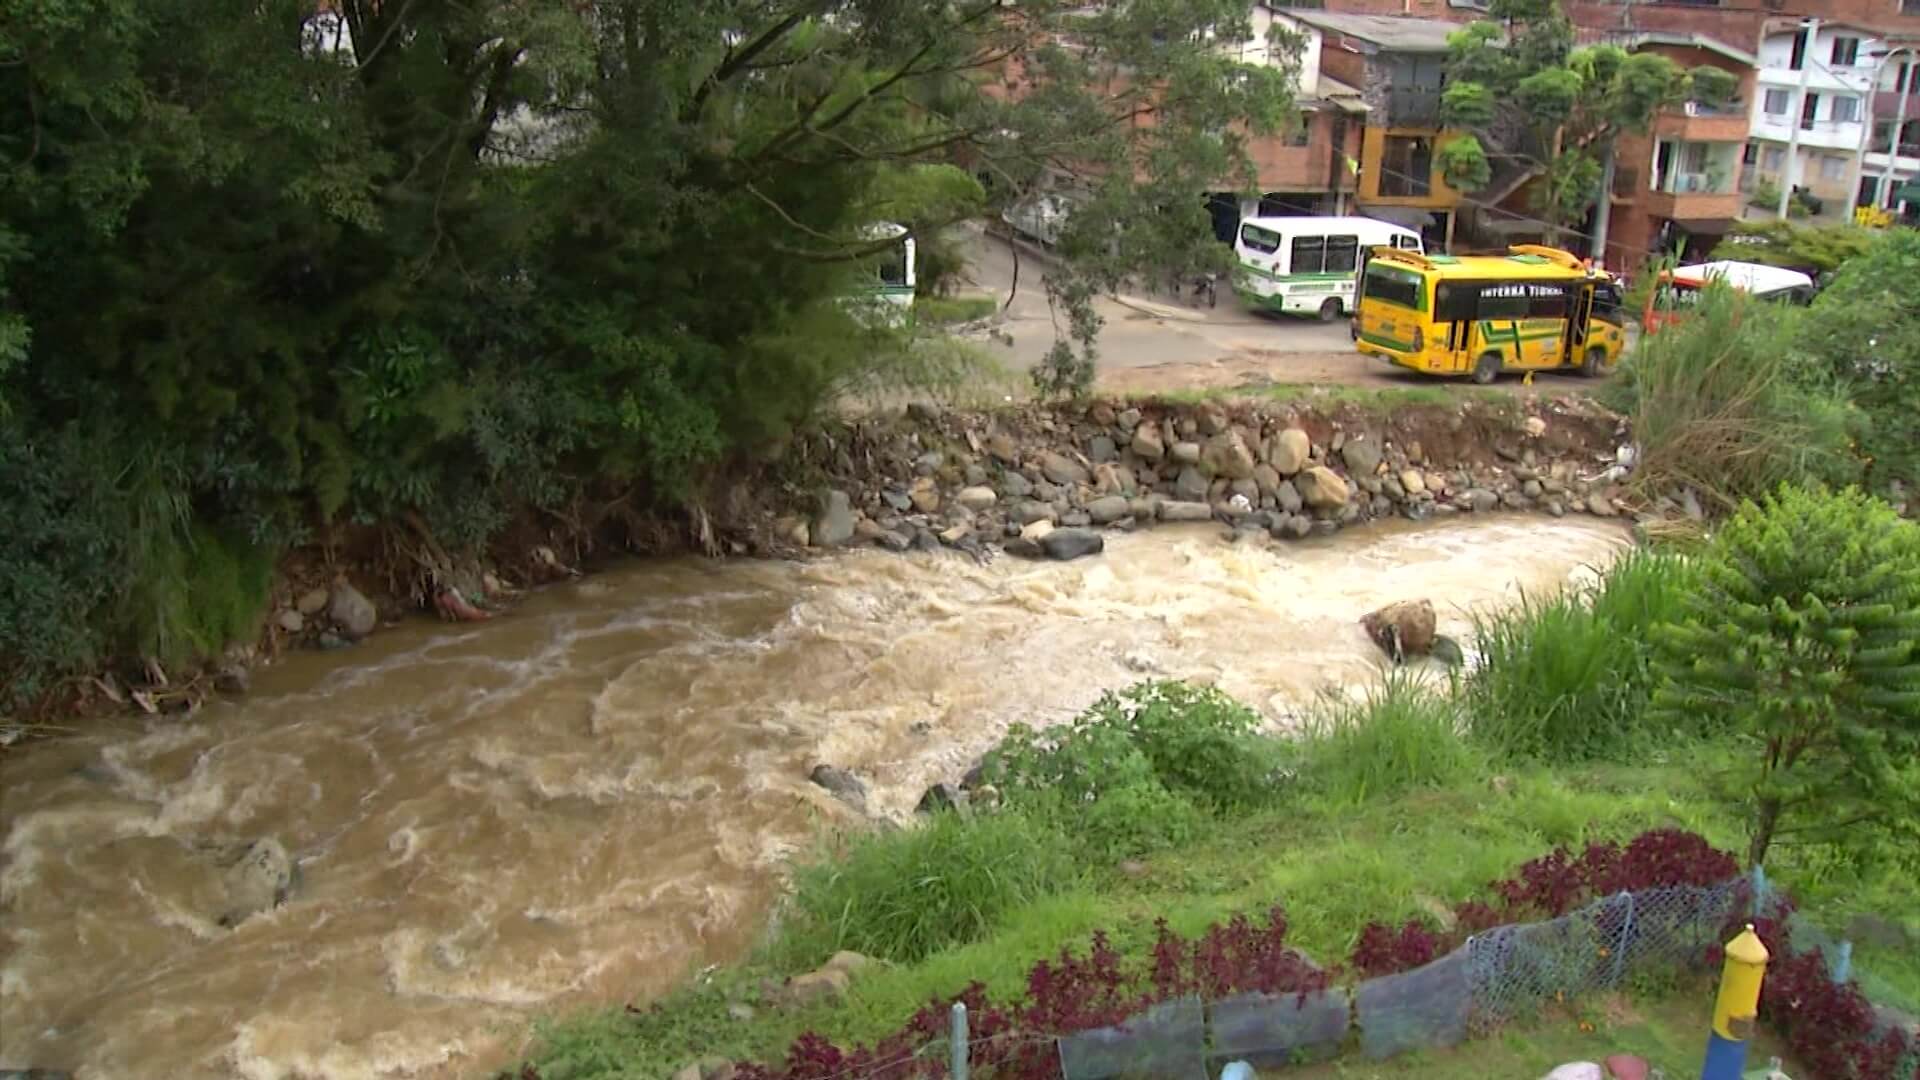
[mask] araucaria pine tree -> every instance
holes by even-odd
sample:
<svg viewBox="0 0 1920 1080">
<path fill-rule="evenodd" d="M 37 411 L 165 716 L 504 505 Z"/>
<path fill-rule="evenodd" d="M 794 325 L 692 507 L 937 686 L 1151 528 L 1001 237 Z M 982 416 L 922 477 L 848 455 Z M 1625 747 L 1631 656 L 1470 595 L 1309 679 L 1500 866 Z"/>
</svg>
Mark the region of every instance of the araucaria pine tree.
<svg viewBox="0 0 1920 1080">
<path fill-rule="evenodd" d="M 1920 837 L 1920 527 L 1901 520 L 1887 506 L 1856 491 L 1835 494 L 1784 489 L 1759 504 L 1747 503 L 1717 534 L 1701 556 L 1701 584 L 1681 625 L 1661 628 L 1656 637 L 1663 686 L 1655 693 L 1655 711 L 1684 726 L 1728 729 L 1741 740 L 1734 790 L 1746 804 L 1750 829 L 1749 862 L 1761 865 L 1773 843 L 1784 836 L 1834 842 L 1884 831 Z"/>
</svg>

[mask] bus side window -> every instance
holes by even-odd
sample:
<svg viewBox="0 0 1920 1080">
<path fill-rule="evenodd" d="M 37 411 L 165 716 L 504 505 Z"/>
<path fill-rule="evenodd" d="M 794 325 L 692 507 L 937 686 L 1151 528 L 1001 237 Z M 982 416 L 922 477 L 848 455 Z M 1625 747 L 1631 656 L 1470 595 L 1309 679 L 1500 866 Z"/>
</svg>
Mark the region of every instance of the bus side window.
<svg viewBox="0 0 1920 1080">
<path fill-rule="evenodd" d="M 1421 245 L 1419 237 L 1396 235 L 1393 239 L 1394 246 L 1404 250 L 1419 250 Z"/>
<path fill-rule="evenodd" d="M 1569 311 L 1568 298 L 1564 290 L 1554 294 L 1534 296 L 1528 303 L 1528 309 L 1526 317 L 1536 319 L 1564 319 L 1568 317 Z"/>
<path fill-rule="evenodd" d="M 1325 262 L 1324 273 L 1355 272 L 1359 249 L 1358 237 L 1350 235 L 1344 236 L 1328 236 L 1325 241 Z"/>
</svg>

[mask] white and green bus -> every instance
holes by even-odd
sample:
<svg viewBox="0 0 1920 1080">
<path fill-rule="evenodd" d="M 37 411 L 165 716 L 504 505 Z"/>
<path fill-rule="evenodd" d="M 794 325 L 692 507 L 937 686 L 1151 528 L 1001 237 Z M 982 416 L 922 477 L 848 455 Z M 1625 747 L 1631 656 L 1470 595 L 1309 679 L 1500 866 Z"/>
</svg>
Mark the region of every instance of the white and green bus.
<svg viewBox="0 0 1920 1080">
<path fill-rule="evenodd" d="M 1369 217 L 1258 217 L 1242 220 L 1236 239 L 1235 290 L 1247 306 L 1298 315 L 1315 315 L 1327 322 L 1352 312 L 1355 305 L 1355 284 L 1367 251 L 1379 245 L 1423 253 L 1422 237 L 1416 231 Z"/>
</svg>

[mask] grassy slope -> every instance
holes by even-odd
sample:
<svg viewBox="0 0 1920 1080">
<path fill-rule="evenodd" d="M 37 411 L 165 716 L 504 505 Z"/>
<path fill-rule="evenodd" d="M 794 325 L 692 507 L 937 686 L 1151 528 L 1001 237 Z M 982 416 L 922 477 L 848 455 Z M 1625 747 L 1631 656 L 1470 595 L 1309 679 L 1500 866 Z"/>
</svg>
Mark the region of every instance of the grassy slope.
<svg viewBox="0 0 1920 1080">
<path fill-rule="evenodd" d="M 1145 874 L 1095 871 L 1074 888 L 1017 909 L 985 941 L 945 950 L 916 965 L 888 967 L 862 975 L 842 1004 L 792 1012 L 758 1007 L 748 1023 L 728 1016 L 728 1002 L 753 1001 L 759 979 L 785 974 L 764 957 L 678 992 L 647 1017 L 618 1013 L 574 1017 L 543 1031 L 542 1076 L 669 1076 L 674 1067 L 707 1054 L 774 1059 L 802 1031 L 816 1030 L 841 1042 L 872 1040 L 890 1032 L 924 1000 L 981 979 L 995 997 L 1016 997 L 1032 963 L 1065 947 L 1082 948 L 1092 930 L 1105 928 L 1136 958 L 1159 916 L 1190 935 L 1236 912 L 1258 912 L 1277 902 L 1288 911 L 1295 944 L 1322 963 L 1343 963 L 1361 927 L 1371 919 L 1397 921 L 1423 914 L 1422 897 L 1444 902 L 1484 895 L 1484 885 L 1557 844 L 1577 845 L 1591 838 L 1623 838 L 1647 828 L 1670 825 L 1696 830 L 1722 846 L 1735 847 L 1739 828 L 1712 801 L 1703 784 L 1711 759 L 1683 758 L 1664 765 L 1523 771 L 1352 805 L 1313 799 L 1220 824 L 1196 845 L 1147 860 Z M 1831 903 L 1827 922 L 1865 908 L 1899 915 L 1915 905 L 1911 887 L 1887 882 Z M 1564 1043 L 1512 1035 L 1485 1050 L 1519 1064 L 1564 1052 Z M 1887 975 L 1905 980 L 1920 972 L 1916 960 L 1860 954 L 1863 963 L 1883 962 Z M 1631 1047 L 1666 1037 L 1658 1024 L 1622 1034 L 1619 1045 Z M 1351 1062 L 1328 1075 L 1403 1075 Z M 1794 887 L 1796 870 L 1784 862 L 1775 879 Z"/>
</svg>

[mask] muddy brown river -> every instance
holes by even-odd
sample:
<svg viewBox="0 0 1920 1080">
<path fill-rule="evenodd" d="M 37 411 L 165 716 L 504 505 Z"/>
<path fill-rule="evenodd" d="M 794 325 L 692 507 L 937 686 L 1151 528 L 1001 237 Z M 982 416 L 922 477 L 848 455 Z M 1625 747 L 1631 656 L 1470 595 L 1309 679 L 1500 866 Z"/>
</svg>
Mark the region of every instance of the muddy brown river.
<svg viewBox="0 0 1920 1080">
<path fill-rule="evenodd" d="M 805 779 L 813 764 L 830 761 L 865 776 L 878 812 L 905 818 L 928 783 L 955 777 L 1014 720 L 1063 720 L 1105 690 L 1158 675 L 1211 680 L 1283 724 L 1324 687 L 1365 685 L 1379 661 L 1355 619 L 1386 601 L 1426 596 L 1458 634 L 1468 611 L 1560 585 L 1618 550 L 1624 532 L 1597 521 L 1511 518 L 1386 527 L 1288 546 L 1228 546 L 1208 527 L 1111 537 L 1106 556 L 1064 565 L 862 553 L 804 563 L 642 562 L 534 595 L 508 617 L 471 627 L 413 623 L 344 653 L 295 655 L 256 677 L 253 694 L 182 720 L 120 723 L 0 757 L 0 1066 L 73 1068 L 86 1077 L 351 1078 L 482 1075 L 524 1049 L 530 1018 L 569 1008 L 655 996 L 699 966 L 739 957 L 763 924 L 789 858 L 848 811 Z M 303 884 L 286 906 L 223 930 L 220 858 L 258 837 L 276 836 L 300 862 Z"/>
</svg>

